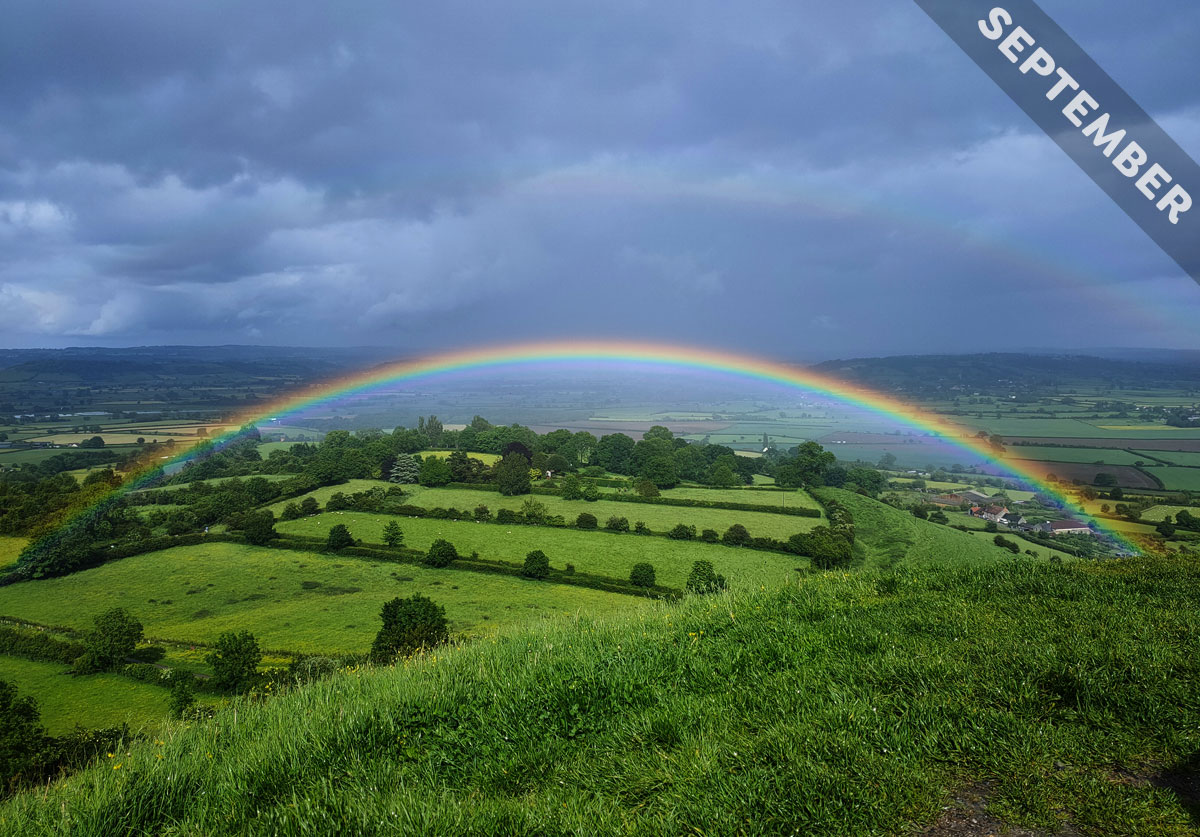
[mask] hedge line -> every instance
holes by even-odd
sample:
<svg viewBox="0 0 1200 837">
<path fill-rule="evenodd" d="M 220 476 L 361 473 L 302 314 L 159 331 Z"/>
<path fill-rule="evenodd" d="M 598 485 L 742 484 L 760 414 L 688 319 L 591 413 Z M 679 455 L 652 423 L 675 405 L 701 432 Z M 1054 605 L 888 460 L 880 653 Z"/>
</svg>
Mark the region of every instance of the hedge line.
<svg viewBox="0 0 1200 837">
<path fill-rule="evenodd" d="M 84 644 L 57 638 L 46 632 L 25 630 L 7 625 L 0 625 L 0 654 L 4 654 L 42 662 L 71 663 L 85 652 Z"/>
</svg>

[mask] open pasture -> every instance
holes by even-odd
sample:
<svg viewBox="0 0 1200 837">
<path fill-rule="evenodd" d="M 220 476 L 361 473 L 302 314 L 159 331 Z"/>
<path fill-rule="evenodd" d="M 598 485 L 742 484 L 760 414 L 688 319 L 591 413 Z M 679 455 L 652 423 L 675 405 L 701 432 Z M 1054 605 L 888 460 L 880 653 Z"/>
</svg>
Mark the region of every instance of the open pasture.
<svg viewBox="0 0 1200 837">
<path fill-rule="evenodd" d="M 35 698 L 41 711 L 41 721 L 51 735 L 60 735 L 70 732 L 83 718 L 88 728 L 112 727 L 127 722 L 133 731 L 155 725 L 167 718 L 169 691 L 161 687 L 113 674 L 97 674 L 78 677 L 72 676 L 69 665 L 34 661 L 0 655 L 0 678 L 16 685 L 21 695 Z"/>
<path fill-rule="evenodd" d="M 1156 467 L 1147 467 L 1147 472 L 1155 476 L 1162 481 L 1164 489 L 1172 491 L 1200 491 L 1200 468 L 1158 466 Z"/>
<path fill-rule="evenodd" d="M 1121 487 L 1126 488 L 1155 490 L 1159 488 L 1158 484 L 1146 474 L 1132 466 L 1110 465 L 1096 465 L 1083 463 L 1031 461 L 1029 464 L 1054 475 L 1059 479 L 1069 481 L 1078 480 L 1087 485 L 1092 485 L 1097 474 L 1104 473 L 1113 475 Z M 1021 461 L 1014 458 L 1010 460 L 1019 464 Z"/>
<path fill-rule="evenodd" d="M 379 626 L 379 611 L 385 600 L 420 592 L 445 607 L 453 634 L 487 634 L 492 628 L 537 616 L 638 606 L 637 597 L 539 581 L 447 569 L 435 569 L 335 555 L 326 555 L 225 543 L 212 543 L 142 554 L 63 577 L 0 587 L 0 614 L 50 624 L 87 629 L 96 614 L 113 607 L 125 607 L 143 623 L 147 636 L 182 642 L 212 642 L 224 631 L 249 629 L 264 649 L 317 653 L 366 652 Z"/>
<path fill-rule="evenodd" d="M 466 452 L 468 457 L 482 461 L 486 465 L 491 466 L 501 459 L 500 455 L 489 453 Z M 451 451 L 431 450 L 424 450 L 416 454 L 423 458 L 428 457 L 433 457 L 441 459 L 447 459 L 450 455 Z"/>
<path fill-rule="evenodd" d="M 1083 448 L 1023 445 L 1014 445 L 1006 448 L 1006 457 L 1028 460 L 1090 464 L 1123 465 L 1131 466 L 1140 461 L 1149 461 L 1144 457 L 1131 453 L 1126 450 L 1106 448 Z"/>
<path fill-rule="evenodd" d="M 28 542 L 27 538 L 8 536 L 0 536 L 0 571 L 4 570 L 16 562 L 22 550 L 24 549 Z"/>
<path fill-rule="evenodd" d="M 324 538 L 334 524 L 345 524 L 354 537 L 376 545 L 382 542 L 382 531 L 387 522 L 396 519 L 405 535 L 404 545 L 426 551 L 435 539 L 449 540 L 463 556 L 477 551 L 481 557 L 521 564 L 531 550 L 543 550 L 553 569 L 562 569 L 570 562 L 580 571 L 625 580 L 636 562 L 650 562 L 655 568 L 659 585 L 682 589 L 694 560 L 709 560 L 735 589 L 784 582 L 797 567 L 808 567 L 808 558 L 692 541 L 678 541 L 665 538 L 563 528 L 410 518 L 351 512 L 333 512 L 276 524 L 281 533 Z M 475 573 L 462 573 L 466 580 L 457 583 L 468 586 Z"/>
<path fill-rule="evenodd" d="M 1157 461 L 1179 466 L 1200 468 L 1200 452 L 1168 451 L 1144 449 L 1135 452 L 1150 465 Z"/>
</svg>

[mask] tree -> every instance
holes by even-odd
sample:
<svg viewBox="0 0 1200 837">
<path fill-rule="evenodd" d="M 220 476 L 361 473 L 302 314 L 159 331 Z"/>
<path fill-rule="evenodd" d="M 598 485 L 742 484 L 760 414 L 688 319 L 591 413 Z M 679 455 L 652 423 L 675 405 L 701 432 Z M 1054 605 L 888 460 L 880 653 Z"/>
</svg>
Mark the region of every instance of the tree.
<svg viewBox="0 0 1200 837">
<path fill-rule="evenodd" d="M 610 516 L 605 525 L 605 529 L 616 532 L 627 532 L 631 529 L 628 519 L 624 517 Z"/>
<path fill-rule="evenodd" d="M 549 562 L 545 553 L 540 550 L 534 550 L 527 554 L 522 570 L 522 575 L 529 578 L 540 579 L 548 576 L 550 571 Z"/>
<path fill-rule="evenodd" d="M 714 529 L 707 528 L 702 530 L 700 536 L 701 540 L 707 543 L 718 543 L 720 540 L 720 534 Z"/>
<path fill-rule="evenodd" d="M 729 527 L 723 536 L 723 542 L 728 545 L 735 546 L 745 546 L 751 542 L 751 537 L 746 527 L 741 524 L 735 523 Z"/>
<path fill-rule="evenodd" d="M 587 502 L 595 502 L 600 500 L 602 496 L 600 490 L 595 483 L 589 482 L 584 486 L 582 496 L 583 500 Z"/>
<path fill-rule="evenodd" d="M 650 535 L 651 531 L 645 522 L 641 521 L 635 521 L 634 526 L 634 533 L 642 535 Z"/>
<path fill-rule="evenodd" d="M 40 722 L 40 712 L 35 700 L 29 696 L 20 696 L 16 685 L 0 679 L 0 778 L 7 784 L 30 779 L 38 775 L 42 766 L 42 756 L 48 742 L 46 733 Z"/>
<path fill-rule="evenodd" d="M 576 528 L 581 529 L 598 529 L 598 520 L 594 515 L 585 512 L 579 514 L 576 519 L 575 524 Z"/>
<path fill-rule="evenodd" d="M 419 480 L 421 467 L 413 456 L 407 453 L 397 455 L 395 462 L 388 476 L 389 482 L 400 484 L 416 484 Z"/>
<path fill-rule="evenodd" d="M 668 532 L 668 537 L 673 539 L 682 540 L 693 540 L 696 536 L 696 526 L 679 523 Z"/>
<path fill-rule="evenodd" d="M 397 655 L 407 655 L 422 649 L 431 648 L 449 640 L 448 625 L 444 608 L 419 593 L 407 598 L 396 598 L 384 604 L 381 611 L 382 625 L 372 645 L 370 656 L 371 661 L 378 664 L 386 664 L 395 659 Z"/>
<path fill-rule="evenodd" d="M 634 490 L 639 496 L 646 497 L 658 497 L 660 494 L 658 487 L 653 480 L 643 477 L 634 482 Z"/>
<path fill-rule="evenodd" d="M 345 493 L 339 491 L 332 494 L 326 502 L 326 511 L 330 512 L 346 510 L 350 508 L 351 504 Z"/>
<path fill-rule="evenodd" d="M 647 460 L 641 471 L 640 476 L 650 481 L 657 487 L 661 489 L 674 487 L 679 481 L 673 458 L 668 455 L 654 455 Z"/>
<path fill-rule="evenodd" d="M 552 453 L 547 458 L 545 465 L 545 470 L 548 470 L 555 474 L 567 472 L 570 468 L 570 464 L 564 456 L 558 453 Z"/>
<path fill-rule="evenodd" d="M 803 443 L 796 448 L 794 455 L 776 470 L 776 483 L 782 487 L 801 487 L 805 485 L 823 485 L 825 471 L 835 465 L 836 457 L 817 443 L 812 441 Z"/>
<path fill-rule="evenodd" d="M 493 468 L 493 478 L 503 496 L 514 496 L 529 493 L 531 489 L 530 466 L 530 460 L 519 453 L 514 452 L 504 456 Z"/>
<path fill-rule="evenodd" d="M 286 521 L 297 519 L 303 515 L 299 505 L 295 502 L 291 502 L 286 504 L 280 516 L 280 519 Z"/>
<path fill-rule="evenodd" d="M 451 482 L 453 478 L 450 465 L 440 457 L 431 454 L 424 457 L 419 470 L 418 482 L 423 486 L 433 487 L 444 486 Z"/>
<path fill-rule="evenodd" d="M 525 499 L 522 505 L 521 513 L 527 523 L 532 524 L 540 524 L 545 522 L 548 514 L 546 504 L 531 497 Z"/>
<path fill-rule="evenodd" d="M 478 522 L 487 522 L 491 520 L 493 515 L 488 506 L 484 505 L 480 505 L 475 508 L 473 515 L 474 519 Z"/>
<path fill-rule="evenodd" d="M 211 652 L 205 656 L 205 660 L 213 670 L 212 683 L 219 688 L 233 692 L 241 692 L 247 690 L 257 676 L 257 667 L 261 659 L 262 654 L 256 639 L 250 632 L 243 630 L 237 632 L 229 631 L 222 633 L 218 638 Z"/>
<path fill-rule="evenodd" d="M 176 719 L 181 719 L 196 704 L 196 696 L 190 682 L 193 678 L 187 674 L 176 674 L 173 680 L 168 706 L 170 715 Z"/>
<path fill-rule="evenodd" d="M 929 514 L 928 519 L 931 522 L 944 525 L 949 523 L 949 518 L 942 510 L 938 509 Z"/>
<path fill-rule="evenodd" d="M 459 557 L 456 549 L 453 544 L 446 540 L 438 538 L 433 542 L 423 562 L 427 566 L 438 568 L 444 568 Z"/>
<path fill-rule="evenodd" d="M 710 471 L 708 477 L 708 482 L 717 486 L 726 487 L 738 485 L 741 481 L 738 476 L 730 466 L 726 463 L 717 463 Z"/>
<path fill-rule="evenodd" d="M 395 520 L 391 520 L 385 526 L 382 534 L 384 543 L 388 546 L 393 548 L 401 546 L 404 540 L 404 535 L 399 525 Z"/>
<path fill-rule="evenodd" d="M 301 502 L 299 508 L 303 516 L 310 516 L 320 513 L 320 506 L 317 500 L 311 496 L 307 496 Z"/>
<path fill-rule="evenodd" d="M 76 664 L 78 670 L 86 672 L 111 670 L 134 650 L 143 637 L 143 625 L 123 608 L 118 607 L 105 611 L 94 618 L 93 629 L 85 636 L 85 652 Z"/>
<path fill-rule="evenodd" d="M 105 447 L 105 440 L 100 436 L 94 436 L 80 442 L 79 443 L 79 447 L 85 449 L 97 449 Z"/>
<path fill-rule="evenodd" d="M 630 575 L 630 582 L 635 586 L 649 588 L 655 585 L 656 578 L 654 568 L 652 564 L 644 562 L 640 562 L 633 565 Z"/>
<path fill-rule="evenodd" d="M 724 576 L 717 574 L 712 563 L 706 560 L 699 560 L 694 562 L 688 576 L 685 588 L 689 593 L 704 594 L 716 592 L 726 589 L 726 582 Z"/>
<path fill-rule="evenodd" d="M 267 544 L 273 539 L 278 538 L 279 534 L 274 527 L 274 515 L 268 508 L 255 512 L 247 512 L 242 518 L 241 524 L 244 536 L 250 544 L 261 546 Z"/>
<path fill-rule="evenodd" d="M 331 551 L 336 551 L 346 547 L 354 545 L 355 540 L 347 528 L 344 524 L 336 524 L 329 530 L 326 548 Z"/>
<path fill-rule="evenodd" d="M 583 495 L 583 487 L 582 482 L 577 476 L 569 475 L 562 482 L 561 496 L 563 500 L 573 501 L 582 499 Z"/>
<path fill-rule="evenodd" d="M 821 569 L 831 569 L 848 564 L 852 558 L 851 542 L 840 532 L 825 526 L 817 526 L 808 532 L 794 535 L 789 539 L 789 544 L 794 551 L 811 557 L 813 565 Z"/>
</svg>

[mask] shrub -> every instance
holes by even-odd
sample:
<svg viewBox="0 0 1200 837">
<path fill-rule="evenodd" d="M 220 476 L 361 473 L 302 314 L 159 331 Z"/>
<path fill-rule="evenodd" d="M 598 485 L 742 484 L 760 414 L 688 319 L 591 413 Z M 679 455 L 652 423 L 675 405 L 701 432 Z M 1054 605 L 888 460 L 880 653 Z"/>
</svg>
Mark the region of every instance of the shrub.
<svg viewBox="0 0 1200 837">
<path fill-rule="evenodd" d="M 526 498 L 522 505 L 521 515 L 527 523 L 534 524 L 540 524 L 546 521 L 547 513 L 547 507 L 540 501 L 530 498 Z"/>
<path fill-rule="evenodd" d="M 561 494 L 562 499 L 567 500 L 579 500 L 583 498 L 583 486 L 581 480 L 574 475 L 570 475 L 563 480 Z"/>
<path fill-rule="evenodd" d="M 403 532 L 396 521 L 392 520 L 387 523 L 383 530 L 383 542 L 388 546 L 393 548 L 401 546 L 404 540 Z"/>
<path fill-rule="evenodd" d="M 598 529 L 598 522 L 596 517 L 589 513 L 582 513 L 577 516 L 575 523 L 576 528 L 581 529 Z"/>
<path fill-rule="evenodd" d="M 711 543 L 716 543 L 720 541 L 720 535 L 715 529 L 704 529 L 701 533 L 700 537 L 704 542 Z"/>
<path fill-rule="evenodd" d="M 280 518 L 286 521 L 300 518 L 303 514 L 299 505 L 295 502 L 288 502 L 281 513 Z"/>
<path fill-rule="evenodd" d="M 480 505 L 475 508 L 473 515 L 474 519 L 479 522 L 489 522 L 492 518 L 492 513 L 487 505 Z"/>
<path fill-rule="evenodd" d="M 45 631 L 29 631 L 7 626 L 0 626 L 0 654 L 10 655 L 36 661 L 71 663 L 83 655 L 86 649 L 83 644 L 56 637 Z"/>
<path fill-rule="evenodd" d="M 949 517 L 941 510 L 939 509 L 932 512 L 928 515 L 928 520 L 933 523 L 945 525 L 949 522 Z"/>
<path fill-rule="evenodd" d="M 735 546 L 744 546 L 750 543 L 751 537 L 746 527 L 741 524 L 735 523 L 728 528 L 724 534 L 722 540 L 726 545 Z"/>
<path fill-rule="evenodd" d="M 685 588 L 688 592 L 703 594 L 715 592 L 726 589 L 726 581 L 724 576 L 717 574 L 712 563 L 706 560 L 699 560 L 694 562 L 688 576 Z"/>
<path fill-rule="evenodd" d="M 588 502 L 594 502 L 600 500 L 602 495 L 598 487 L 593 483 L 589 483 L 583 488 L 582 495 L 582 499 Z"/>
<path fill-rule="evenodd" d="M 459 556 L 456 549 L 453 544 L 443 539 L 436 539 L 432 544 L 424 560 L 425 566 L 440 568 L 448 566 L 452 561 L 456 560 Z"/>
<path fill-rule="evenodd" d="M 610 516 L 605 524 L 605 529 L 616 532 L 627 532 L 631 529 L 629 522 L 626 517 Z"/>
<path fill-rule="evenodd" d="M 1002 535 L 997 534 L 993 540 L 994 544 L 1000 547 L 1005 548 L 1014 554 L 1020 554 L 1020 548 L 1017 543 L 1006 538 Z"/>
<path fill-rule="evenodd" d="M 497 522 L 503 524 L 517 524 L 522 522 L 518 513 L 510 509 L 499 509 L 496 515 Z"/>
<path fill-rule="evenodd" d="M 168 706 L 170 715 L 177 720 L 183 718 L 196 703 L 196 696 L 191 683 L 192 677 L 188 676 L 179 676 L 174 679 L 171 690 Z"/>
<path fill-rule="evenodd" d="M 347 528 L 344 524 L 335 524 L 329 531 L 326 545 L 328 550 L 336 551 L 346 547 L 354 545 L 355 540 Z"/>
<path fill-rule="evenodd" d="M 644 562 L 640 562 L 633 565 L 630 575 L 630 582 L 634 585 L 639 587 L 648 588 L 655 586 L 656 577 L 654 568 L 652 564 Z"/>
<path fill-rule="evenodd" d="M 256 678 L 258 665 L 261 660 L 261 651 L 255 638 L 250 632 L 243 630 L 238 632 L 228 631 L 219 636 L 211 652 L 206 655 L 205 660 L 213 669 L 212 684 L 219 689 L 235 692 L 246 691 Z"/>
<path fill-rule="evenodd" d="M 693 540 L 696 536 L 696 526 L 679 523 L 668 532 L 668 537 L 679 540 Z"/>
<path fill-rule="evenodd" d="M 320 506 L 316 499 L 310 496 L 302 500 L 299 507 L 302 515 L 307 516 L 318 514 L 320 511 Z"/>
<path fill-rule="evenodd" d="M 547 577 L 550 571 L 548 557 L 540 550 L 534 550 L 527 554 L 522 570 L 522 575 L 529 578 L 541 579 Z"/>
<path fill-rule="evenodd" d="M 566 563 L 564 570 L 564 574 L 571 575 L 575 574 L 575 566 L 571 563 Z"/>
<path fill-rule="evenodd" d="M 376 663 L 388 663 L 398 655 L 408 655 L 420 649 L 433 647 L 449 640 L 448 625 L 444 608 L 418 593 L 408 598 L 396 598 L 384 604 L 381 613 L 382 625 L 372 645 L 370 659 Z"/>
<path fill-rule="evenodd" d="M 125 656 L 130 655 L 143 636 L 143 625 L 123 608 L 113 608 L 95 617 L 93 630 L 88 633 L 85 640 L 85 651 L 76 664 L 77 670 L 84 672 L 112 670 Z"/>
<path fill-rule="evenodd" d="M 829 527 L 817 526 L 809 532 L 796 534 L 789 539 L 788 546 L 792 551 L 811 557 L 813 565 L 822 569 L 830 569 L 848 564 L 852 557 L 851 544 L 842 533 Z"/>
<path fill-rule="evenodd" d="M 647 535 L 651 534 L 649 527 L 642 521 L 636 521 L 634 525 L 634 531 L 636 534 Z"/>
<path fill-rule="evenodd" d="M 643 477 L 637 480 L 634 485 L 634 490 L 640 497 L 657 497 L 661 495 L 658 487 L 652 480 Z"/>
<path fill-rule="evenodd" d="M 350 508 L 351 504 L 349 500 L 343 492 L 335 492 L 329 498 L 326 503 L 326 511 L 331 512 L 345 510 Z"/>
</svg>

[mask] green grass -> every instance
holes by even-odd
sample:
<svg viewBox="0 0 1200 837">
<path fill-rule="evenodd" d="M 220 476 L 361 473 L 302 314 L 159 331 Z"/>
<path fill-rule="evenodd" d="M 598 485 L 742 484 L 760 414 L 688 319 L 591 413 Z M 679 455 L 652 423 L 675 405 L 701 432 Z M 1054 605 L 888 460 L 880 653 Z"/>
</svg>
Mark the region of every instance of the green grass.
<svg viewBox="0 0 1200 837">
<path fill-rule="evenodd" d="M 729 489 L 679 487 L 662 491 L 661 496 L 669 498 L 694 499 L 714 501 L 759 504 L 773 506 L 805 507 L 819 509 L 819 504 L 804 490 L 795 490 L 784 492 L 776 490 L 756 490 L 752 487 Z"/>
<path fill-rule="evenodd" d="M 1183 506 L 1164 505 L 1160 505 L 1149 508 L 1141 514 L 1141 519 L 1157 523 L 1164 519 L 1168 514 L 1173 517 L 1180 511 L 1186 510 L 1194 516 L 1200 517 L 1200 508 Z"/>
<path fill-rule="evenodd" d="M 462 555 L 477 551 L 481 557 L 521 564 L 528 552 L 539 548 L 548 556 L 551 566 L 559 570 L 570 562 L 580 571 L 627 580 L 633 564 L 647 561 L 656 568 L 657 584 L 682 589 L 694 560 L 708 560 L 735 585 L 740 587 L 779 583 L 792 574 L 795 567 L 808 565 L 808 560 L 797 556 L 708 544 L 698 541 L 678 541 L 665 538 L 561 528 L 422 519 L 349 512 L 333 512 L 276 524 L 281 533 L 325 538 L 333 524 L 345 523 L 354 537 L 373 543 L 381 543 L 383 526 L 391 519 L 397 520 L 405 535 L 405 546 L 426 550 L 438 537 L 451 541 Z M 596 503 L 599 507 L 617 504 Z"/>
<path fill-rule="evenodd" d="M 0 536 L 0 570 L 6 569 L 15 563 L 28 542 L 28 539 L 20 537 L 4 536 Z"/>
<path fill-rule="evenodd" d="M 1145 467 L 1146 472 L 1156 477 L 1163 483 L 1163 487 L 1167 490 L 1177 491 L 1181 490 L 1200 491 L 1200 468 L 1195 468 L 1165 466 L 1161 467 Z"/>
<path fill-rule="evenodd" d="M 1154 778 L 1178 766 L 1195 779 L 1200 741 L 1200 566 L 1192 559 L 1063 564 L 1017 561 L 901 572 L 818 575 L 781 588 L 656 606 L 631 617 L 565 619 L 386 669 L 339 676 L 259 704 L 244 703 L 207 724 L 172 726 L 162 741 L 132 744 L 119 772 L 106 763 L 48 789 L 18 796 L 0 808 L 0 828 L 11 834 L 365 834 L 910 834 L 939 819 L 959 791 L 984 782 L 988 814 L 1014 825 L 1052 832 L 1067 824 L 1080 833 L 1184 837 L 1196 824 L 1177 796 Z"/>
<path fill-rule="evenodd" d="M 51 734 L 60 735 L 71 731 L 78 722 L 89 728 L 109 727 L 127 723 L 134 729 L 157 724 L 167 717 L 168 690 L 114 674 L 100 674 L 77 677 L 70 675 L 70 666 L 58 663 L 37 662 L 0 655 L 0 678 L 16 685 L 21 695 L 31 696 L 37 700 L 43 724 Z"/>
<path fill-rule="evenodd" d="M 856 549 L 862 566 L 884 568 L 963 564 L 976 565 L 1015 560 L 1012 552 L 993 544 L 994 534 L 973 534 L 915 518 L 910 514 L 869 498 L 839 489 L 824 488 L 816 490 L 819 496 L 837 500 L 849 509 L 854 518 L 857 538 Z M 1015 538 L 1023 550 L 1032 548 L 1045 561 L 1053 551 Z M 1065 553 L 1053 552 L 1065 560 L 1073 558 Z"/>
<path fill-rule="evenodd" d="M 1135 451 L 1142 460 L 1148 465 L 1154 465 L 1156 460 L 1162 460 L 1179 466 L 1200 467 L 1200 452 L 1168 451 Z"/>
<path fill-rule="evenodd" d="M 385 600 L 421 592 L 444 606 L 453 632 L 474 635 L 489 633 L 494 626 L 557 613 L 635 608 L 643 601 L 631 596 L 502 576 L 366 560 L 223 543 L 214 543 L 138 555 L 68 576 L 0 587 L 0 614 L 43 623 L 79 628 L 89 627 L 93 616 L 108 608 L 124 606 L 142 622 L 147 636 L 173 640 L 211 642 L 223 631 L 246 629 L 255 634 L 263 648 L 307 652 L 362 652 L 368 648 L 378 628 L 380 608 Z"/>
<path fill-rule="evenodd" d="M 500 455 L 489 453 L 468 452 L 467 456 L 481 461 L 486 465 L 491 466 L 501 459 Z M 423 450 L 418 455 L 422 457 L 432 457 L 444 459 L 448 458 L 451 452 L 445 451 Z"/>
<path fill-rule="evenodd" d="M 1024 445 L 1014 445 L 1006 448 L 1006 458 L 1042 461 L 1080 463 L 1089 464 L 1099 462 L 1110 465 L 1132 465 L 1138 461 L 1151 461 L 1145 457 L 1132 454 L 1125 450 L 1101 448 L 1078 448 Z"/>
</svg>

